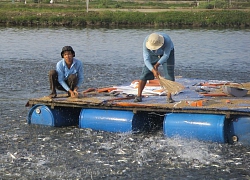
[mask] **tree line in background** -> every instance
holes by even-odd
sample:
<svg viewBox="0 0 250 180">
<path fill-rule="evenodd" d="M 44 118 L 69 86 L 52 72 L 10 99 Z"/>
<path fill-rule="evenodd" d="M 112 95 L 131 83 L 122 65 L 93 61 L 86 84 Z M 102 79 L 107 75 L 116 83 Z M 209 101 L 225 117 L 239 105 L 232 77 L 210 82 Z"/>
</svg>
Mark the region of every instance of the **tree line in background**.
<svg viewBox="0 0 250 180">
<path fill-rule="evenodd" d="M 186 8 L 209 9 L 249 9 L 250 7 L 250 0 L 211 0 L 201 1 L 197 0 L 191 1 L 189 0 L 171 1 L 151 0 L 149 1 L 145 0 L 89 0 L 89 8 L 106 8 L 129 9 L 165 9 Z M 22 3 L 26 4 L 37 3 L 41 4 L 60 5 L 67 5 L 78 6 L 82 8 L 86 7 L 86 1 L 88 0 L 0 0 L 0 3 Z"/>
</svg>

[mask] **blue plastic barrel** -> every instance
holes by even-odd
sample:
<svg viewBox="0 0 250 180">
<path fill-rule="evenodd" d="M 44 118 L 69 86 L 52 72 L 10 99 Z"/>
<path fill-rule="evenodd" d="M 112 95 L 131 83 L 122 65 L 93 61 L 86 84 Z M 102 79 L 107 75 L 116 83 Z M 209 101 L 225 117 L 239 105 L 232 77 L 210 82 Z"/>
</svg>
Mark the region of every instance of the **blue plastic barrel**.
<svg viewBox="0 0 250 180">
<path fill-rule="evenodd" d="M 244 145 L 250 145 L 250 117 L 246 116 L 240 116 L 235 118 L 234 118 L 230 125 L 229 140 L 233 142 L 233 141 L 237 141 Z"/>
<path fill-rule="evenodd" d="M 101 130 L 111 132 L 130 132 L 141 131 L 146 125 L 147 127 L 147 121 L 143 121 L 143 118 L 137 115 L 130 111 L 116 110 L 91 109 L 82 109 L 79 120 L 79 127 L 82 128 L 90 128 L 96 130 Z"/>
<path fill-rule="evenodd" d="M 170 113 L 172 114 L 167 114 L 164 119 L 163 128 L 164 134 L 168 137 L 174 137 L 174 136 L 192 139 L 192 138 L 204 141 L 210 141 L 215 142 L 224 143 L 228 140 L 225 137 L 225 128 L 224 124 L 225 120 L 225 115 L 203 114 L 178 113 Z"/>
<path fill-rule="evenodd" d="M 79 109 L 75 108 L 57 107 L 56 107 L 53 109 L 49 108 L 48 106 L 42 105 L 34 105 L 29 111 L 27 119 L 28 124 L 36 124 L 52 126 L 60 127 L 61 126 L 69 126 L 78 125 L 80 111 L 80 107 Z"/>
</svg>

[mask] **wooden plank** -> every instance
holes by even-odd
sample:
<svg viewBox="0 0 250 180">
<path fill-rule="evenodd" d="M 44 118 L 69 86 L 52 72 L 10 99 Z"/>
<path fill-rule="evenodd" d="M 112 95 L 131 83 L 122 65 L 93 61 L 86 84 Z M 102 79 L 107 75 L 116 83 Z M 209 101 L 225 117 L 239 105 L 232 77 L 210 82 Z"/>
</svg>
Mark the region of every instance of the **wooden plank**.
<svg viewBox="0 0 250 180">
<path fill-rule="evenodd" d="M 241 106 L 237 107 L 234 103 L 234 99 L 231 100 L 229 104 L 225 99 L 207 100 L 211 102 L 198 107 L 193 106 L 189 105 L 187 101 L 183 100 L 182 101 L 169 104 L 164 104 L 156 103 L 152 104 L 148 103 L 134 103 L 129 100 L 123 101 L 123 99 L 116 101 L 107 101 L 113 97 L 102 97 L 70 98 L 66 98 L 58 97 L 60 98 L 51 99 L 47 97 L 42 98 L 34 99 L 30 99 L 28 102 L 30 107 L 37 104 L 41 104 L 52 107 L 65 107 L 86 108 L 105 109 L 128 110 L 135 112 L 139 111 L 167 113 L 171 112 L 188 113 L 195 113 L 218 114 L 226 114 L 227 116 L 238 115 L 243 115 L 250 116 L 250 110 L 247 104 L 250 104 L 250 100 L 237 100 L 239 104 L 245 103 L 247 106 Z"/>
</svg>

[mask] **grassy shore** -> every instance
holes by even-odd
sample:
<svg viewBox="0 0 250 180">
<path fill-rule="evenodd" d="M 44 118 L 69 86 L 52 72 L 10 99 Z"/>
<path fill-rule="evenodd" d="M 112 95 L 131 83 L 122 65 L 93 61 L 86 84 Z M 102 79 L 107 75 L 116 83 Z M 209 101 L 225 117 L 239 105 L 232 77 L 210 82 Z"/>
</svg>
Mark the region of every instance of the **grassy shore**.
<svg viewBox="0 0 250 180">
<path fill-rule="evenodd" d="M 51 5 L 47 4 L 33 3 L 28 4 L 20 3 L 2 3 L 0 10 L 0 26 L 8 26 L 12 25 L 23 26 L 72 26 L 76 27 L 95 26 L 113 26 L 146 27 L 216 27 L 233 27 L 250 28 L 250 11 L 247 9 L 239 9 L 235 10 L 231 9 L 202 9 L 186 7 L 187 8 L 158 9 L 146 8 L 144 5 L 144 9 L 106 8 L 100 8 L 90 7 L 86 12 L 86 7 L 78 5 L 52 4 Z"/>
</svg>

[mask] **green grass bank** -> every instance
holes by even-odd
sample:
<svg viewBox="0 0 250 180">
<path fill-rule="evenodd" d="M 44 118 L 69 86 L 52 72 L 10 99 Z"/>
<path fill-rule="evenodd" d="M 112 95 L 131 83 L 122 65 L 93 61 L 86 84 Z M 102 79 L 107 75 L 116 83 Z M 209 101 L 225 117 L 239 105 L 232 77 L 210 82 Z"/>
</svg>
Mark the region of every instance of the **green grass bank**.
<svg viewBox="0 0 250 180">
<path fill-rule="evenodd" d="M 125 27 L 217 27 L 226 28 L 231 27 L 250 28 L 250 11 L 247 9 L 212 9 L 186 8 L 182 8 L 154 9 L 144 5 L 142 10 L 135 6 L 134 9 L 116 8 L 110 8 L 105 6 L 105 8 L 95 8 L 95 6 L 90 6 L 87 13 L 85 4 L 80 5 L 78 4 L 53 4 L 31 3 L 27 4 L 21 3 L 10 3 L 5 2 L 0 4 L 0 26 L 60 26 L 79 27 L 94 26 L 105 27 L 110 26 Z"/>
</svg>

